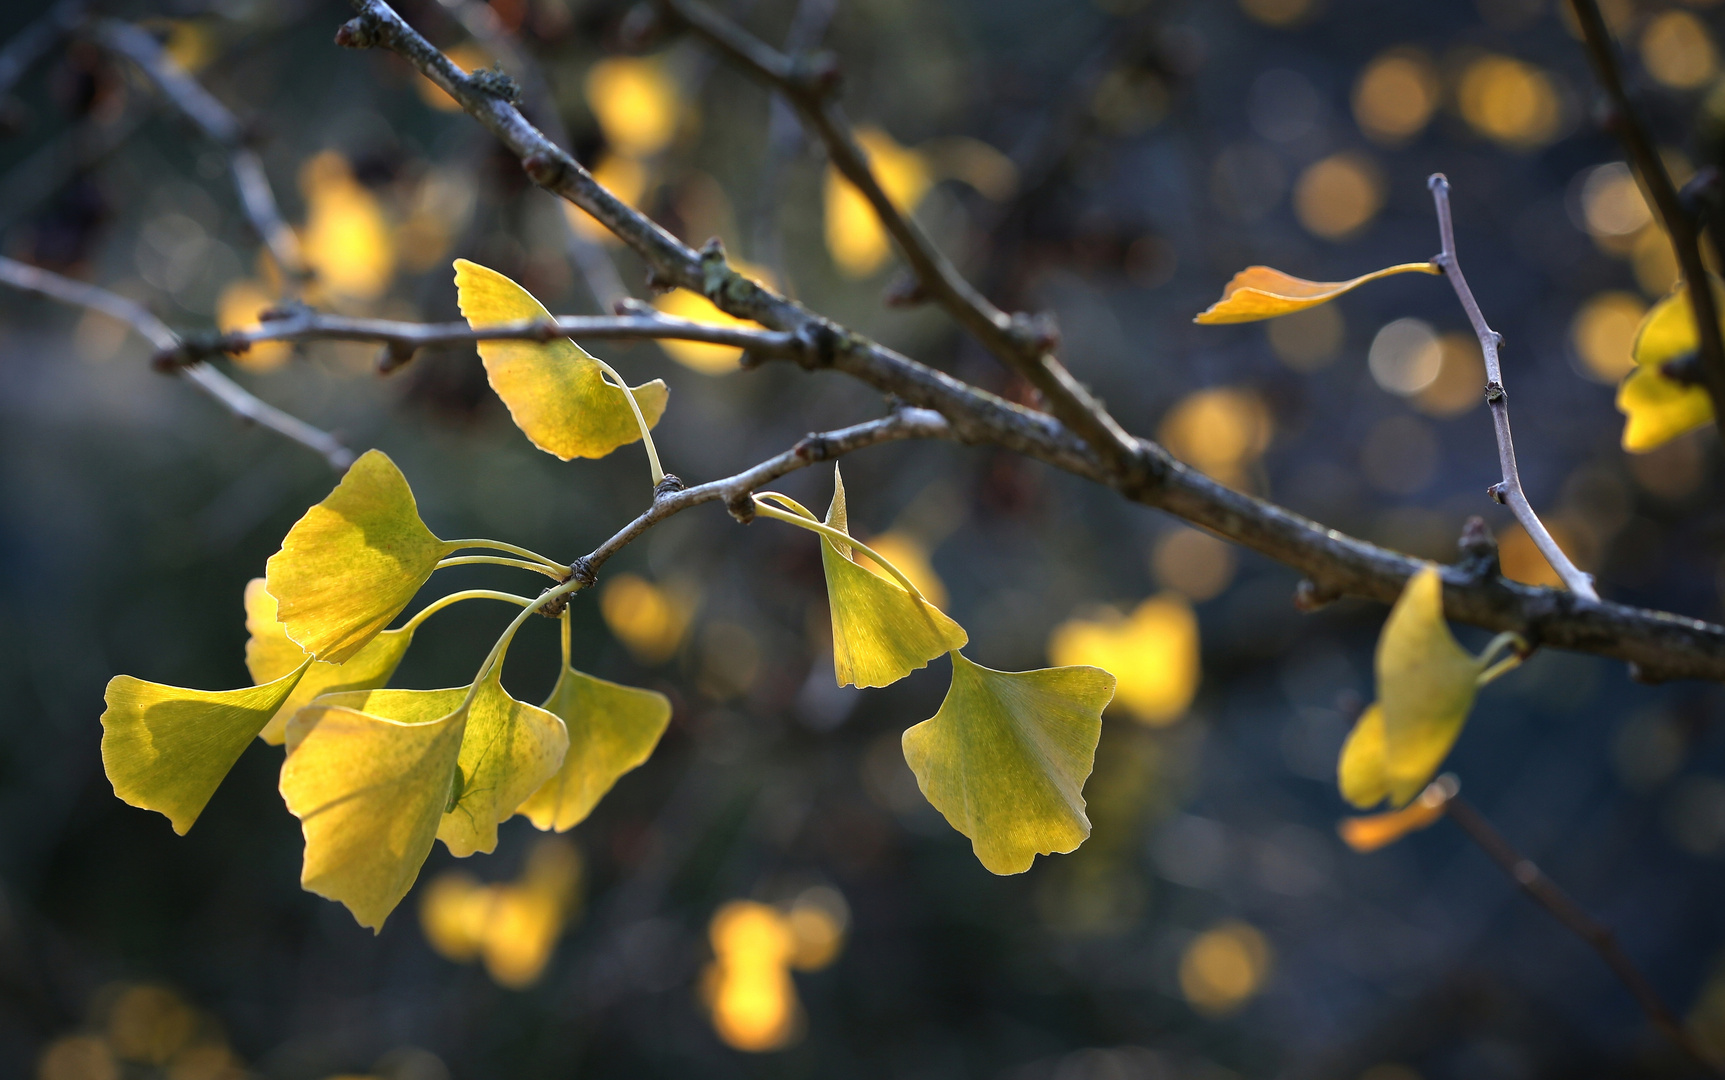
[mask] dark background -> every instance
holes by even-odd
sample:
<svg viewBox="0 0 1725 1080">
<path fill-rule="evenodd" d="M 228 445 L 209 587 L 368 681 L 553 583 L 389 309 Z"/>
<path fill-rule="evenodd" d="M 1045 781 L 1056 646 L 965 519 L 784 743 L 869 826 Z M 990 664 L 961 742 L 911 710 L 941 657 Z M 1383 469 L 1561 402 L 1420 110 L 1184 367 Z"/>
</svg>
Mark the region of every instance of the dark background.
<svg viewBox="0 0 1725 1080">
<path fill-rule="evenodd" d="M 668 663 L 645 667 L 611 637 L 589 599 L 574 604 L 577 667 L 670 694 L 676 713 L 659 751 L 572 833 L 586 864 L 585 904 L 537 987 L 517 993 L 430 951 L 409 898 L 378 937 L 297 884 L 300 832 L 274 789 L 280 750 L 254 745 L 188 836 L 114 798 L 99 763 L 102 687 L 113 673 L 208 689 L 244 685 L 241 589 L 333 477 L 315 454 L 235 422 L 188 386 L 149 372 L 145 343 L 101 346 L 101 327 L 47 301 L 0 295 L 0 1075 L 29 1077 L 53 1040 L 103 1031 L 119 987 L 170 986 L 232 1049 L 230 1068 L 269 1078 L 671 1076 L 1202 1078 L 1281 1076 L 1517 1080 L 1540 1076 L 1676 1076 L 1685 1072 L 1599 958 L 1528 901 L 1449 823 L 1365 857 L 1338 842 L 1333 756 L 1370 683 L 1380 607 L 1349 602 L 1301 616 L 1290 572 L 1244 551 L 1226 591 L 1199 603 L 1204 679 L 1186 717 L 1156 729 L 1111 711 L 1088 792 L 1095 832 L 1083 849 L 998 879 L 915 793 L 896 739 L 939 706 L 946 662 L 882 691 L 831 691 L 817 547 L 769 521 L 739 528 L 714 504 L 669 521 L 607 569 L 700 583 L 701 605 L 686 643 Z M 1379 326 L 1412 316 L 1447 334 L 1467 324 L 1442 280 L 1401 276 L 1338 302 L 1346 332 L 1327 367 L 1300 372 L 1279 358 L 1263 326 L 1195 327 L 1189 321 L 1247 263 L 1333 280 L 1437 250 L 1426 174 L 1451 176 L 1462 261 L 1506 351 L 1524 481 L 1612 598 L 1718 620 L 1721 492 L 1711 429 L 1646 460 L 1623 455 L 1610 384 L 1585 376 L 1570 322 L 1601 291 L 1656 297 L 1668 282 L 1588 237 L 1582 174 L 1622 154 L 1590 121 L 1595 93 L 1582 51 L 1551 0 L 1273 3 L 846 0 L 824 31 L 847 71 L 846 108 L 908 145 L 962 133 L 1016 159 L 1019 194 L 1001 203 L 946 181 L 919 210 L 931 230 L 1001 302 L 1059 315 L 1068 365 L 1145 435 L 1195 390 L 1233 386 L 1264 402 L 1274 437 L 1239 482 L 1340 529 L 1442 559 L 1470 513 L 1509 525 L 1483 489 L 1499 477 L 1485 410 L 1435 418 L 1372 381 L 1366 357 Z M 1705 1005 L 1725 936 L 1725 762 L 1714 687 L 1633 685 L 1621 664 L 1543 653 L 1484 693 L 1451 761 L 1470 799 L 1621 939 L 1667 999 L 1725 1048 L 1725 1007 Z M 465 115 L 429 109 L 399 60 L 333 47 L 341 4 L 236 2 L 115 12 L 194 21 L 215 51 L 199 78 L 260 129 L 265 160 L 290 220 L 301 221 L 300 163 L 333 147 L 398 221 L 430 169 L 459 179 L 475 208 L 433 269 L 400 272 L 369 311 L 434 321 L 456 317 L 447 258 L 466 255 L 520 278 L 557 312 L 596 310 L 556 237 L 555 208 Z M 0 243 L 6 252 L 140 297 L 178 328 L 209 328 L 220 287 L 256 260 L 221 159 L 124 66 L 77 44 L 36 63 L 6 106 L 16 132 L 0 144 Z M 1040 666 L 1051 628 L 1093 603 L 1130 605 L 1162 588 L 1148 555 L 1178 524 L 1072 478 L 988 449 L 894 444 L 845 461 L 853 526 L 923 525 L 976 661 L 1000 668 Z M 260 395 L 401 464 L 439 535 L 493 535 L 566 559 L 591 549 L 645 505 L 639 450 L 564 465 L 531 448 L 487 389 L 471 348 L 429 353 L 388 379 L 369 373 L 372 349 L 316 346 L 273 374 L 237 374 Z M 798 298 L 910 354 L 1003 393 L 1022 393 L 936 313 L 883 308 L 889 269 L 857 282 L 837 273 L 821 242 L 820 151 L 799 143 L 770 163 L 768 96 L 693 43 L 654 39 L 699 115 L 655 162 L 647 210 L 692 244 L 719 230 L 733 255 L 775 265 Z M 695 993 L 714 909 L 733 897 L 781 898 L 812 882 L 836 886 L 851 906 L 851 937 L 834 966 L 797 978 L 808 1030 L 789 1050 L 751 1056 L 719 1043 Z M 678 366 L 654 345 L 600 348 L 632 381 L 663 375 L 673 390 L 658 442 L 668 468 L 694 483 L 736 471 L 815 431 L 880 415 L 879 397 L 842 377 L 773 366 L 716 379 Z M 589 64 L 622 48 L 625 6 L 600 0 L 510 4 L 585 162 L 604 150 L 580 89 Z M 1469 123 L 1456 86 L 1484 54 L 1518 57 L 1545 73 L 1560 119 L 1539 146 L 1507 147 Z M 1262 992 L 1227 1017 L 1194 1011 L 1176 976 L 1193 937 L 1230 918 L 1258 927 L 1274 954 Z M 1376 56 L 1409 45 L 1424 51 L 1444 90 L 1428 125 L 1394 146 L 1363 135 L 1350 102 L 1357 77 Z M 1304 226 L 1290 190 L 1309 165 L 1339 152 L 1378 170 L 1384 207 L 1352 235 L 1327 240 Z M 1669 3 L 1615 5 L 1656 138 L 1695 165 L 1710 159 L 1708 88 L 1675 89 L 1647 76 L 1635 45 Z M 506 613 L 467 604 L 427 624 L 395 685 L 436 687 L 466 680 Z M 207 246 L 172 289 L 150 268 L 150 226 L 173 213 L 197 222 Z M 538 701 L 554 674 L 555 633 L 535 622 L 510 656 L 510 690 Z M 494 854 L 463 866 L 486 881 L 516 877 L 535 832 L 517 818 Z M 743 0 L 725 9 L 769 41 L 783 42 L 797 4 Z M 741 626 L 759 665 L 742 692 L 709 678 Z M 408 2 L 402 13 L 443 48 L 466 36 L 443 6 Z M 812 468 L 780 486 L 823 507 L 830 478 Z M 645 297 L 642 266 L 614 247 L 624 282 Z M 24 1 L 0 13 L 6 37 L 37 13 Z M 206 1076 L 133 1061 L 125 1076 Z M 1677 6 L 1721 33 L 1721 8 Z M 421 882 L 456 862 L 439 845 Z"/>
</svg>

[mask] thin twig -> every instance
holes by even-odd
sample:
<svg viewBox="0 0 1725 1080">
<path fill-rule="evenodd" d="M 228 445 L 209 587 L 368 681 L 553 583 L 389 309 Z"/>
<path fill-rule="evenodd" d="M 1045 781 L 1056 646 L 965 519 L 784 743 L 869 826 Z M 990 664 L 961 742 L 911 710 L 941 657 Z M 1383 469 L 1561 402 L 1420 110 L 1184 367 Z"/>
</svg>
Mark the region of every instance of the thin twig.
<svg viewBox="0 0 1725 1080">
<path fill-rule="evenodd" d="M 179 336 L 156 316 L 136 302 L 103 289 L 5 257 L 0 257 L 0 283 L 62 302 L 95 310 L 128 324 L 161 352 L 173 352 L 182 345 Z M 264 426 L 321 454 L 334 470 L 344 470 L 354 459 L 354 455 L 333 436 L 261 400 L 204 362 L 193 362 L 174 369 L 236 415 Z"/>
<path fill-rule="evenodd" d="M 1449 817 L 1467 834 L 1508 877 L 1526 894 L 1601 956 L 1662 1034 L 1686 1056 L 1712 1076 L 1722 1075 L 1718 1067 L 1707 1059 L 1684 1026 L 1618 942 L 1612 930 L 1589 915 L 1530 860 L 1517 851 L 1479 811 L 1461 797 L 1452 797 L 1444 804 Z"/>
<path fill-rule="evenodd" d="M 1656 145 L 1635 111 L 1627 91 L 1616 49 L 1596 0 L 1571 0 L 1594 72 L 1612 105 L 1605 124 L 1622 142 L 1653 201 L 1657 214 L 1677 257 L 1683 281 L 1689 285 L 1688 293 L 1698 336 L 1698 375 L 1713 404 L 1715 416 L 1725 423 L 1725 331 L 1721 330 L 1717 305 L 1702 256 L 1696 223 L 1686 210 Z"/>
<path fill-rule="evenodd" d="M 229 109 L 170 59 L 154 37 L 135 25 L 105 18 L 94 25 L 91 36 L 102 46 L 132 61 L 172 104 L 208 138 L 226 151 L 244 214 L 282 272 L 284 289 L 292 295 L 311 274 L 293 231 L 285 222 L 259 156 L 247 143 L 247 130 Z"/>
<path fill-rule="evenodd" d="M 1143 460 L 1137 443 L 1053 355 L 1059 338 L 1051 319 L 1006 315 L 964 279 L 912 218 L 904 214 L 885 192 L 835 97 L 838 73 L 830 58 L 788 58 L 696 0 L 659 0 L 659 7 L 789 100 L 824 142 L 832 165 L 863 195 L 911 267 L 923 290 L 1008 367 L 1026 377 L 1044 397 L 1052 413 L 1094 449 L 1124 490 L 1147 482 L 1150 465 Z"/>
<path fill-rule="evenodd" d="M 1492 498 L 1508 507 L 1569 590 L 1587 600 L 1598 600 L 1590 575 L 1578 570 L 1558 545 L 1527 500 L 1519 477 L 1508 412 L 1508 396 L 1502 379 L 1499 352 L 1503 337 L 1489 327 L 1460 267 L 1455 244 L 1447 178 L 1439 172 L 1427 180 L 1435 202 L 1442 247 L 1433 262 L 1442 267 L 1472 325 L 1482 350 L 1487 377 L 1484 395 L 1491 412 L 1503 479 L 1489 490 Z"/>
</svg>

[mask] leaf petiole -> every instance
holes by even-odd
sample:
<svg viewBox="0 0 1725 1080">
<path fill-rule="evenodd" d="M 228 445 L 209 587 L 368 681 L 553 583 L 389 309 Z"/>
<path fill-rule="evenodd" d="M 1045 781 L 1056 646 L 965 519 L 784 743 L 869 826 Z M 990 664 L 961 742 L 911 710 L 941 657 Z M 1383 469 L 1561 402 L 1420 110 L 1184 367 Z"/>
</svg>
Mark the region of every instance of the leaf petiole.
<svg viewBox="0 0 1725 1080">
<path fill-rule="evenodd" d="M 819 534 L 838 544 L 845 544 L 859 550 L 892 575 L 894 579 L 919 601 L 933 607 L 910 579 L 888 560 L 849 534 L 821 522 L 799 504 L 783 495 L 768 492 L 752 495 L 757 513 L 798 526 Z M 794 513 L 775 506 L 773 502 L 787 503 L 801 513 Z"/>
<path fill-rule="evenodd" d="M 461 708 L 469 707 L 478 691 L 479 684 L 494 667 L 502 662 L 515 634 L 528 618 L 547 603 L 580 589 L 583 585 L 580 578 L 571 577 L 527 603 L 519 614 L 511 621 L 480 666 Z"/>
<path fill-rule="evenodd" d="M 410 618 L 401 629 L 409 631 L 415 630 L 432 615 L 460 601 L 471 599 L 493 599 L 517 604 L 523 606 L 531 604 L 533 600 L 513 594 L 498 591 L 477 589 L 456 592 L 444 596 L 430 603 Z"/>
<path fill-rule="evenodd" d="M 560 582 L 564 580 L 568 572 L 567 568 L 519 559 L 499 556 L 470 555 L 446 558 L 439 561 L 433 569 L 440 569 L 454 566 L 479 564 L 508 566 L 538 572 Z"/>
<path fill-rule="evenodd" d="M 1523 663 L 1523 654 L 1527 648 L 1527 641 L 1519 634 L 1507 631 L 1495 636 L 1480 655 L 1481 662 L 1487 665 L 1476 678 L 1475 685 L 1480 688 Z M 1510 650 L 1509 654 L 1494 663 L 1489 662 L 1506 648 Z"/>
<path fill-rule="evenodd" d="M 505 552 L 529 561 L 540 563 L 548 567 L 562 571 L 567 569 L 563 564 L 524 547 L 500 541 L 485 539 L 467 539 L 450 542 L 450 549 L 464 549 L 473 548 L 490 549 Z"/>
<path fill-rule="evenodd" d="M 647 423 L 633 392 L 619 374 L 609 365 L 597 357 L 592 357 L 594 361 L 605 375 L 609 376 L 611 383 L 623 393 L 636 419 L 649 460 L 652 481 L 655 488 L 663 479 L 665 474 L 663 470 Z"/>
</svg>

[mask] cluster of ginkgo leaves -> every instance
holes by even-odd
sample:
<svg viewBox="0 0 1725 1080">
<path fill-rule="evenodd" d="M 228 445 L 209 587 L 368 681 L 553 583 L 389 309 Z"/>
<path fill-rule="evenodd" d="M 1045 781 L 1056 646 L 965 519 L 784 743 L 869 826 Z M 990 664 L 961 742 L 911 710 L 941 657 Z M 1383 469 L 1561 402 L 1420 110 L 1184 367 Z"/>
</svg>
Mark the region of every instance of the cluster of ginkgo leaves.
<svg viewBox="0 0 1725 1080">
<path fill-rule="evenodd" d="M 373 449 L 357 459 L 329 496 L 306 512 L 246 591 L 247 664 L 256 685 L 231 691 L 195 691 L 117 675 L 107 686 L 102 754 L 115 793 L 129 804 L 161 812 L 184 834 L 254 737 L 286 748 L 279 789 L 305 834 L 302 886 L 346 905 L 360 923 L 378 930 L 412 886 L 436 839 L 458 857 L 496 849 L 499 824 L 519 812 L 540 829 L 564 831 L 579 823 L 622 775 L 650 757 L 671 717 L 664 695 L 600 680 L 572 667 L 568 598 L 583 586 L 571 567 L 505 541 L 440 539 L 422 522 L 408 481 L 388 455 Z M 1036 855 L 1073 851 L 1090 833 L 1082 795 L 1116 679 L 1086 665 L 1007 673 L 980 666 L 960 654 L 969 637 L 886 558 L 849 535 L 843 484 L 835 472 L 834 497 L 824 520 L 776 492 L 755 495 L 757 513 L 819 533 L 831 609 L 835 674 L 839 685 L 883 687 L 949 653 L 952 684 L 937 714 L 903 733 L 904 753 L 926 797 L 966 836 L 986 869 L 1002 874 L 1026 871 Z M 645 443 L 655 483 L 663 477 L 650 435 L 669 396 L 662 381 L 632 388 L 609 366 L 563 338 L 552 342 L 488 341 L 478 346 L 491 385 L 532 443 L 562 459 L 599 457 L 639 439 Z M 467 683 L 444 689 L 386 689 L 419 626 L 436 611 L 468 599 L 493 599 L 522 607 Z M 504 656 L 527 617 L 542 609 L 562 619 L 563 665 L 550 697 L 538 707 L 512 698 L 501 682 Z M 474 327 L 551 317 L 531 295 L 502 274 L 460 259 L 455 266 L 461 312 Z M 490 590 L 455 591 L 430 602 L 396 629 L 388 629 L 439 568 L 476 563 L 503 565 L 548 576 L 555 584 L 534 598 Z"/>
</svg>

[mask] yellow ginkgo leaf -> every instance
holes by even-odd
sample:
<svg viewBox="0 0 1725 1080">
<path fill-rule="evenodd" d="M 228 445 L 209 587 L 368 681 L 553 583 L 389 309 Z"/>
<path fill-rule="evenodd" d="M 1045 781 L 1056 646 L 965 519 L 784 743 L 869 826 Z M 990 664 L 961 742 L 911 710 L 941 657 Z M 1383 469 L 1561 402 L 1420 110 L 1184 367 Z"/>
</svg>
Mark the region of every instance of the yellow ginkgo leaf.
<svg viewBox="0 0 1725 1080">
<path fill-rule="evenodd" d="M 1093 767 L 1103 711 L 1114 694 L 1115 678 L 1095 667 L 1061 667 L 1022 672 L 998 672 L 971 662 L 954 650 L 952 686 L 936 715 L 903 733 L 903 751 L 925 797 L 968 839 L 983 866 L 995 874 L 1016 874 L 1029 869 L 1036 854 L 1066 853 L 1076 849 L 1091 832 L 1081 790 Z"/>
<path fill-rule="evenodd" d="M 665 408 L 668 391 L 662 380 L 655 380 L 627 391 L 607 380 L 602 365 L 567 337 L 541 343 L 526 341 L 485 341 L 477 345 L 491 386 L 507 406 L 514 421 L 535 446 L 562 459 L 602 457 L 641 438 L 641 430 L 626 394 L 631 392 L 649 429 L 657 423 Z M 498 272 L 460 258 L 454 262 L 459 308 L 471 327 L 478 327 L 529 319 L 553 320 L 551 314 L 523 287 Z"/>
<path fill-rule="evenodd" d="M 323 694 L 382 687 L 394 672 L 412 640 L 413 628 L 381 631 L 346 663 L 311 663 L 294 689 L 259 735 L 267 743 L 278 745 L 284 741 L 286 721 L 300 708 Z M 276 600 L 267 590 L 264 578 L 250 580 L 244 594 L 247 627 L 246 662 L 255 683 L 264 684 L 305 665 L 308 656 L 289 639 L 276 617 Z"/>
<path fill-rule="evenodd" d="M 652 753 L 670 720 L 670 700 L 658 692 L 624 686 L 590 676 L 565 665 L 543 708 L 561 718 L 568 729 L 569 747 L 560 769 L 519 808 L 540 830 L 566 831 L 583 820 L 623 774 L 642 764 Z"/>
<path fill-rule="evenodd" d="M 480 679 L 470 703 L 465 707 L 465 732 L 459 754 L 459 790 L 449 812 L 444 815 L 436 835 L 458 857 L 494 851 L 497 841 L 497 828 L 558 771 L 570 744 L 563 720 L 548 711 L 511 698 L 500 684 L 500 664 L 495 664 Z"/>
<path fill-rule="evenodd" d="M 251 740 L 257 736 L 291 693 L 310 663 L 304 656 L 297 667 L 267 684 L 228 691 L 201 691 L 156 684 L 122 675 L 111 678 L 106 690 L 101 750 L 105 771 L 121 801 L 165 814 L 176 832 L 184 836 Z"/>
<path fill-rule="evenodd" d="M 281 771 L 280 789 L 289 810 L 301 820 L 305 842 L 302 887 L 345 905 L 360 924 L 377 930 L 410 889 L 429 852 L 452 796 L 467 715 L 461 709 L 468 687 L 439 690 L 374 690 L 325 695 L 294 715 L 285 729 L 288 754 Z"/>
<path fill-rule="evenodd" d="M 822 555 L 831 612 L 836 683 L 870 688 L 889 685 L 946 652 L 961 648 L 968 640 L 967 632 L 949 617 L 884 574 L 854 562 L 855 550 L 822 536 Z M 848 532 L 843 481 L 835 468 L 835 490 L 825 523 L 843 532 Z"/>
<path fill-rule="evenodd" d="M 1620 386 L 1615 405 L 1627 417 L 1622 438 L 1623 449 L 1633 453 L 1648 452 L 1670 440 L 1715 420 L 1710 398 L 1702 385 L 1679 382 L 1664 373 L 1664 364 L 1696 354 L 1699 342 L 1686 284 L 1682 284 L 1648 311 L 1637 330 L 1631 353 L 1636 365 Z M 1715 279 L 1713 287 L 1717 305 L 1725 311 L 1725 290 Z"/>
<path fill-rule="evenodd" d="M 1466 651 L 1456 641 L 1443 618 L 1442 580 L 1436 567 L 1428 563 L 1411 577 L 1386 620 L 1377 645 L 1375 663 L 1379 703 L 1382 714 L 1385 782 L 1391 804 L 1399 808 L 1414 799 L 1436 773 L 1458 737 L 1470 711 L 1485 662 Z"/>
<path fill-rule="evenodd" d="M 374 449 L 358 458 L 332 493 L 296 522 L 266 566 L 266 587 L 278 604 L 277 615 L 288 638 L 317 660 L 338 664 L 350 660 L 402 610 L 434 570 L 439 560 L 456 548 L 431 534 L 419 517 L 416 503 L 404 476 L 387 455 Z"/>
<path fill-rule="evenodd" d="M 1375 701 L 1361 713 L 1344 743 L 1338 762 L 1338 785 L 1341 793 L 1348 802 L 1363 809 L 1379 805 L 1387 796 L 1389 791 L 1385 765 L 1385 741 L 1382 709 Z"/>
<path fill-rule="evenodd" d="M 1424 262 L 1394 265 L 1344 282 L 1317 282 L 1295 277 L 1266 266 L 1251 266 L 1237 273 L 1225 286 L 1222 298 L 1194 318 L 1194 322 L 1202 324 L 1222 324 L 1257 321 L 1289 314 L 1320 305 L 1361 285 L 1391 275 L 1412 272 L 1438 274 L 1442 272 L 1435 264 Z"/>
</svg>

